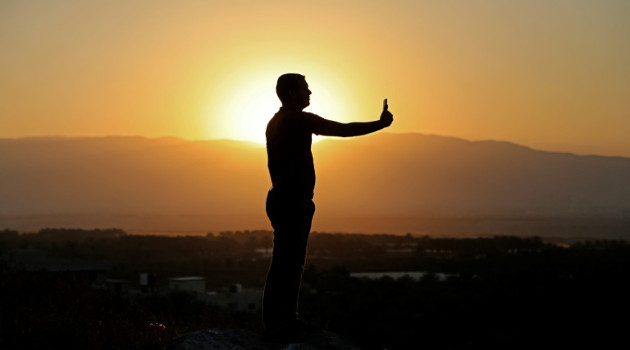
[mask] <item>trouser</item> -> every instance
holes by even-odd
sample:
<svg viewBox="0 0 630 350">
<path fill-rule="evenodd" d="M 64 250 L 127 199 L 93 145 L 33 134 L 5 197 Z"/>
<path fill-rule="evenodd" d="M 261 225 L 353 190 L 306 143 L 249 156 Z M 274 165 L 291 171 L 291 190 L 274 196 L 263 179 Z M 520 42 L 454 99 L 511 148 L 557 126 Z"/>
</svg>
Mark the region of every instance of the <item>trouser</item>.
<svg viewBox="0 0 630 350">
<path fill-rule="evenodd" d="M 266 210 L 274 231 L 272 259 L 265 284 L 263 299 L 263 321 L 265 328 L 272 329 L 296 317 L 298 298 L 303 269 L 305 263 L 307 243 L 315 208 L 312 198 L 293 198 L 281 195 L 272 189 L 268 194 L 266 204 Z"/>
</svg>

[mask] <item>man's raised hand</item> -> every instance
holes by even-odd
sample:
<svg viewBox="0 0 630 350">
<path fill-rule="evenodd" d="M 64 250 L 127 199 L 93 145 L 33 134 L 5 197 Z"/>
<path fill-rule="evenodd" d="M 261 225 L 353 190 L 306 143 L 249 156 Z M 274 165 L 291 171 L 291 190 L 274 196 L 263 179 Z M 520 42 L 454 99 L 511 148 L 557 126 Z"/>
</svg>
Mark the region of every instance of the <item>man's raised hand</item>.
<svg viewBox="0 0 630 350">
<path fill-rule="evenodd" d="M 387 127 L 391 125 L 393 121 L 393 117 L 392 113 L 388 111 L 388 106 L 387 99 L 384 99 L 383 104 L 383 109 L 382 113 L 380 117 L 380 121 L 383 123 L 384 127 Z"/>
</svg>

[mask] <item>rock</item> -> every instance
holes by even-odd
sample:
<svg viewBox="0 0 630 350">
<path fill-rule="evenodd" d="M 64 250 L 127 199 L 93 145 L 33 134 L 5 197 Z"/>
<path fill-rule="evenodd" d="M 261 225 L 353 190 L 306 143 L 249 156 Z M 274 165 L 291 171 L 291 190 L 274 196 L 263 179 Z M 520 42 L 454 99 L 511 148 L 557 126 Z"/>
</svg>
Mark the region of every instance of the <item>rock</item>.
<svg viewBox="0 0 630 350">
<path fill-rule="evenodd" d="M 329 331 L 322 331 L 312 334 L 306 342 L 289 344 L 281 344 L 271 343 L 263 341 L 260 335 L 251 331 L 240 329 L 209 329 L 205 330 L 183 334 L 176 337 L 169 343 L 165 350 L 312 350 L 329 349 L 358 350 L 360 349 L 349 340 Z"/>
</svg>

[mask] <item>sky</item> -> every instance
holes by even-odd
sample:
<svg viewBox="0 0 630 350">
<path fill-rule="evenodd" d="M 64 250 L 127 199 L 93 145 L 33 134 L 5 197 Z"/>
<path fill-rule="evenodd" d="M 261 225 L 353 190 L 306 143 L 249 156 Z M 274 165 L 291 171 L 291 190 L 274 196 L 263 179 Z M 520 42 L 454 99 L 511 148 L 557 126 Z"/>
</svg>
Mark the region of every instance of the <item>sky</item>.
<svg viewBox="0 0 630 350">
<path fill-rule="evenodd" d="M 396 120 L 388 132 L 436 134 L 475 140 L 506 140 L 539 149 L 587 154 L 630 156 L 630 12 L 630 0 L 518 0 L 424 1 L 420 0 L 364 1 L 333 0 L 306 1 L 96 0 L 2 0 L 0 8 L 0 137 L 140 135 L 150 137 L 174 136 L 192 140 L 228 138 L 264 142 L 264 125 L 279 106 L 274 89 L 278 75 L 289 72 L 304 73 L 313 93 L 308 110 L 339 122 L 368 121 L 378 118 L 385 97 Z"/>
</svg>

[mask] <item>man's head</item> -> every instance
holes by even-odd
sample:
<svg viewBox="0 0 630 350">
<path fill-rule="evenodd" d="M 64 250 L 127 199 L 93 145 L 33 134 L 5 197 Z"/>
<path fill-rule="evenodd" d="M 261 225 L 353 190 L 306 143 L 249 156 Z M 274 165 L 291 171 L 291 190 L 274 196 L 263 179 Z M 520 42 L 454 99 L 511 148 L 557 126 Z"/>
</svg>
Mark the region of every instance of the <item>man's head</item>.
<svg viewBox="0 0 630 350">
<path fill-rule="evenodd" d="M 304 76 L 296 73 L 290 73 L 281 75 L 278 79 L 276 87 L 276 92 L 284 107 L 293 107 L 303 109 L 310 104 L 310 97 L 311 92 L 309 89 Z"/>
</svg>

